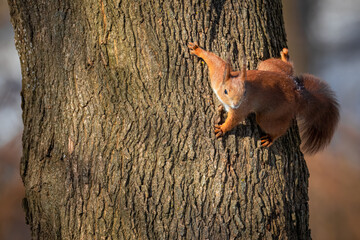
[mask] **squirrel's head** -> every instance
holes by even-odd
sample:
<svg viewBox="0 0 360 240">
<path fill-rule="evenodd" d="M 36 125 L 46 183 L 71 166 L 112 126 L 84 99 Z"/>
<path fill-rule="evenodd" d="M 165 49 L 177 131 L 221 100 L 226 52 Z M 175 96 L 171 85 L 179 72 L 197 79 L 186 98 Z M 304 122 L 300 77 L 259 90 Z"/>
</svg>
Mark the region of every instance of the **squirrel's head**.
<svg viewBox="0 0 360 240">
<path fill-rule="evenodd" d="M 217 89 L 217 93 L 221 101 L 228 106 L 233 109 L 237 109 L 240 105 L 243 99 L 245 90 L 244 87 L 244 81 L 242 81 L 237 77 L 231 77 L 222 84 L 221 84 L 218 90 Z"/>
<path fill-rule="evenodd" d="M 233 109 L 237 109 L 240 105 L 243 99 L 245 91 L 246 68 L 245 62 L 244 62 L 242 70 L 239 75 L 236 76 L 232 76 L 230 72 L 231 67 L 229 63 L 226 63 L 222 83 L 221 83 L 216 91 L 218 96 L 223 103 L 229 107 Z"/>
</svg>

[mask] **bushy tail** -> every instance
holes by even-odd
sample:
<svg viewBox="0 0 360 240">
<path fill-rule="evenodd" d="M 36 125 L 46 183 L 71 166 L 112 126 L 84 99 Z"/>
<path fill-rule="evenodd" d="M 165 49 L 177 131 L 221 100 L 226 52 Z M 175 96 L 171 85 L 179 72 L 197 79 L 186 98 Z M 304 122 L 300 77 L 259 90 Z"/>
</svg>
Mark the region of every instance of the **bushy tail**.
<svg viewBox="0 0 360 240">
<path fill-rule="evenodd" d="M 327 84 L 314 76 L 308 74 L 304 74 L 299 77 L 299 82 L 306 88 L 302 91 L 302 98 L 300 102 L 300 110 L 298 114 L 298 118 L 300 127 L 302 143 L 302 150 L 307 153 L 312 154 L 322 149 L 330 143 L 333 134 L 339 120 L 339 106 L 334 93 Z"/>
</svg>

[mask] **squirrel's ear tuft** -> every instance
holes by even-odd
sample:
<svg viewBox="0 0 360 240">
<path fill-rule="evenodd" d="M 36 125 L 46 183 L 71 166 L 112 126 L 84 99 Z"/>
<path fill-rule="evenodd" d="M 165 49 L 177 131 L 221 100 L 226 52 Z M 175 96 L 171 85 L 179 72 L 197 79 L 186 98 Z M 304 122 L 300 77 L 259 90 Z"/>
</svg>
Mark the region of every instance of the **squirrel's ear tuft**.
<svg viewBox="0 0 360 240">
<path fill-rule="evenodd" d="M 227 62 L 225 65 L 225 69 L 223 77 L 223 84 L 228 80 L 230 79 L 230 74 L 231 68 L 230 63 Z"/>
<path fill-rule="evenodd" d="M 223 77 L 223 83 L 224 83 L 228 80 L 230 79 L 231 66 L 231 62 L 230 53 L 228 52 L 226 52 L 226 60 L 225 69 Z"/>
</svg>

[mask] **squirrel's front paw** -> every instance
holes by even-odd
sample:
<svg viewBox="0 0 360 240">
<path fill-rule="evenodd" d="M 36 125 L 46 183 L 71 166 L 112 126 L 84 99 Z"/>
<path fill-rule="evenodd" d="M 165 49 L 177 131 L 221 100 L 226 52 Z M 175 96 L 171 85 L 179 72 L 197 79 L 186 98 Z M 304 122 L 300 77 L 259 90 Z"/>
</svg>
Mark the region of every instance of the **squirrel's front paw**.
<svg viewBox="0 0 360 240">
<path fill-rule="evenodd" d="M 215 125 L 214 128 L 215 133 L 216 137 L 216 138 L 220 138 L 224 136 L 224 131 L 222 130 L 221 125 Z"/>
<path fill-rule="evenodd" d="M 199 47 L 197 42 L 192 43 L 191 41 L 190 43 L 189 41 L 188 46 L 191 50 L 190 49 L 190 54 L 192 54 L 196 55 L 196 49 L 200 48 Z"/>
</svg>

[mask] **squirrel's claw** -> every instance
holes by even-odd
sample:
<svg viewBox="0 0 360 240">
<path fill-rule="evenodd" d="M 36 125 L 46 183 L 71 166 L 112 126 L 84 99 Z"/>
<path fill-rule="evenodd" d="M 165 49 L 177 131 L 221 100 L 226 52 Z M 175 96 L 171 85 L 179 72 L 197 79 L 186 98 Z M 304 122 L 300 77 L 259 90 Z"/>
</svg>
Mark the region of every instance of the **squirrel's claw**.
<svg viewBox="0 0 360 240">
<path fill-rule="evenodd" d="M 190 54 L 196 55 L 195 51 L 198 47 L 199 49 L 198 43 L 196 42 L 193 43 L 191 42 L 188 43 L 188 48 L 192 49 L 190 50 Z"/>
<path fill-rule="evenodd" d="M 224 133 L 221 128 L 221 125 L 215 125 L 214 128 L 214 133 L 215 131 L 216 138 L 221 138 L 224 134 Z"/>
<path fill-rule="evenodd" d="M 193 50 L 194 50 L 199 47 L 197 42 L 191 43 L 193 42 L 189 42 L 188 45 L 189 48 Z"/>
<path fill-rule="evenodd" d="M 273 143 L 273 142 L 270 136 L 268 135 L 264 135 L 266 136 L 263 136 L 259 139 L 261 139 L 261 146 L 264 147 L 270 147 Z"/>
</svg>

